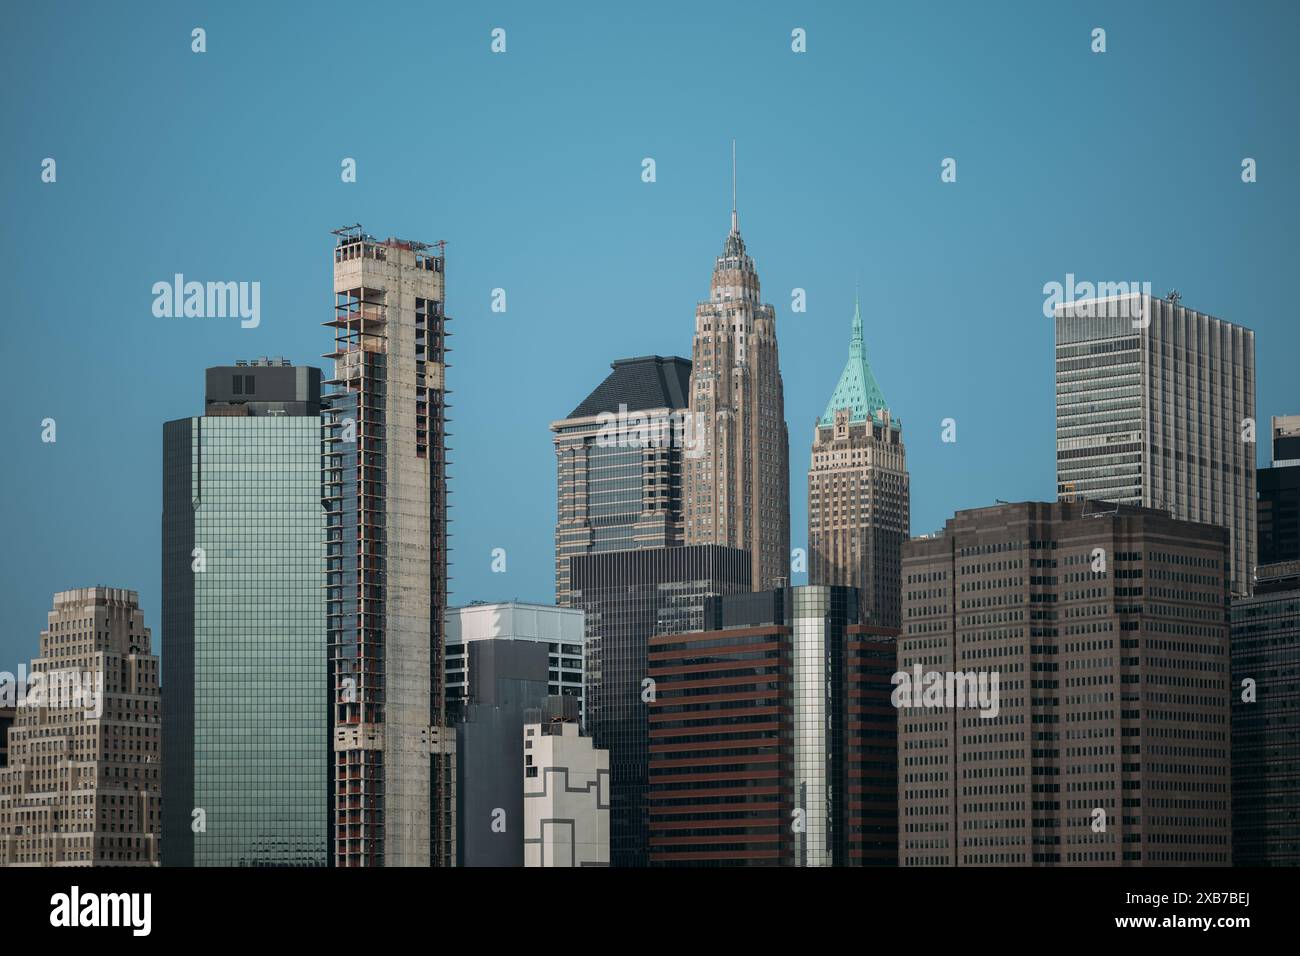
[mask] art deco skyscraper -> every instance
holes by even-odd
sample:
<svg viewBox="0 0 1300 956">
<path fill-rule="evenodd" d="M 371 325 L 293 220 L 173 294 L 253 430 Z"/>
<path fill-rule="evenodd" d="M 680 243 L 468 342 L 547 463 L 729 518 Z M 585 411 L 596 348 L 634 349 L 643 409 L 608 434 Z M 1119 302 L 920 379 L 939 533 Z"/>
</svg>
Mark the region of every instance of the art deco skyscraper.
<svg viewBox="0 0 1300 956">
<path fill-rule="evenodd" d="M 685 452 L 685 544 L 717 544 L 751 552 L 754 591 L 786 585 L 789 574 L 789 447 L 773 305 L 761 303 L 759 276 L 739 231 L 733 188 L 732 226 L 713 270 L 709 301 L 697 304 L 689 401 L 691 446 Z"/>
<path fill-rule="evenodd" d="M 901 626 L 901 548 L 909 533 L 910 491 L 900 421 L 892 416 L 867 360 L 859 305 L 855 303 L 848 360 L 823 415 L 815 425 L 808 481 L 808 517 L 809 583 L 815 585 L 842 585 L 858 588 L 861 623 L 892 628 Z"/>
<path fill-rule="evenodd" d="M 1233 593 L 1248 594 L 1257 552 L 1254 331 L 1182 306 L 1174 295 L 1160 300 L 1141 292 L 1075 301 L 1055 306 L 1058 496 L 1088 498 L 1166 509 L 1176 518 L 1222 525 L 1231 531 L 1231 580 Z"/>
<path fill-rule="evenodd" d="M 9 733 L 8 765 L 0 770 L 0 866 L 156 866 L 159 862 L 160 802 L 160 702 L 158 658 L 152 654 L 150 636 L 135 591 L 92 586 L 56 593 L 40 643 L 40 657 L 34 660 Z"/>
<path fill-rule="evenodd" d="M 333 394 L 327 397 L 323 458 L 327 551 L 326 609 L 334 692 L 334 861 L 339 866 L 429 866 L 454 861 L 454 744 L 445 727 L 442 679 L 447 563 L 444 370 L 445 366 L 444 259 L 441 247 L 395 239 L 376 241 L 357 226 L 337 231 L 334 264 L 335 332 Z"/>
</svg>

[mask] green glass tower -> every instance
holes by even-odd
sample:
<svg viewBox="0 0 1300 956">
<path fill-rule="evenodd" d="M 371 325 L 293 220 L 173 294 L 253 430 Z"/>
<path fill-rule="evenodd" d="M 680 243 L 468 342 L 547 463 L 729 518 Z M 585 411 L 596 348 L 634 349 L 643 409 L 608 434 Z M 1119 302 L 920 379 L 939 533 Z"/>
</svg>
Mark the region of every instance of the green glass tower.
<svg viewBox="0 0 1300 956">
<path fill-rule="evenodd" d="M 329 758 L 330 732 L 320 462 L 320 370 L 274 359 L 207 369 L 205 414 L 164 424 L 162 563 L 163 591 L 163 866 L 329 866 Z"/>
</svg>

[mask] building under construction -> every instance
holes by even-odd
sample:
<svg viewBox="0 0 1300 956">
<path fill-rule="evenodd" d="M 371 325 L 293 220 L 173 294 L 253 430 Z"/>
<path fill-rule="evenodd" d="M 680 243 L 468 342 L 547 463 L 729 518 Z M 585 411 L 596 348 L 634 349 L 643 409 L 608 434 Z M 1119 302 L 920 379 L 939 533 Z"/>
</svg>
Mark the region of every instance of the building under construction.
<svg viewBox="0 0 1300 956">
<path fill-rule="evenodd" d="M 327 549 L 327 609 L 333 689 L 333 858 L 337 866 L 423 866 L 448 864 L 455 859 L 454 738 L 446 733 L 442 682 L 447 570 L 447 524 L 444 263 L 443 245 L 373 238 L 356 225 L 335 231 L 334 264 L 335 315 L 326 325 L 335 330 L 334 373 L 324 413 L 322 457 Z"/>
</svg>

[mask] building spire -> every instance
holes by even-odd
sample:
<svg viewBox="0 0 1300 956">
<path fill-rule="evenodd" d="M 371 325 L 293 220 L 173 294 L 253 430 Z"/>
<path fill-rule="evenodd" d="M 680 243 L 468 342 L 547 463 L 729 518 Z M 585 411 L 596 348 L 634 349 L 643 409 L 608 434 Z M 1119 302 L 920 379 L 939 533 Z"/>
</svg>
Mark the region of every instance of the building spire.
<svg viewBox="0 0 1300 956">
<path fill-rule="evenodd" d="M 851 327 L 850 359 L 861 359 L 864 353 L 863 325 L 860 313 L 860 298 L 859 293 L 855 291 L 855 309 Z"/>
<path fill-rule="evenodd" d="M 738 234 L 738 216 L 736 198 L 736 142 L 733 137 L 732 144 L 733 201 L 731 219 L 731 230 L 732 234 Z"/>
</svg>

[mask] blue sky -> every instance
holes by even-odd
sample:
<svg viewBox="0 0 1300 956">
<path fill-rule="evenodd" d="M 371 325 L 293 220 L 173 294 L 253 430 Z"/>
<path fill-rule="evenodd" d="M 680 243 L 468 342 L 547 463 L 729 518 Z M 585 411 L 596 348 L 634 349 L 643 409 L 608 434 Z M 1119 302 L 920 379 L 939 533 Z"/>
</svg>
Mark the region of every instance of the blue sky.
<svg viewBox="0 0 1300 956">
<path fill-rule="evenodd" d="M 1257 330 L 1259 417 L 1300 411 L 1294 368 L 1300 337 L 1286 282 L 1297 262 L 1297 5 L 1281 3 L 618 4 L 347 4 L 45 3 L 12 10 L 0 46 L 9 73 L 2 95 L 7 399 L 0 484 L 7 539 L 0 551 L 0 670 L 32 657 L 53 591 L 99 583 L 139 590 L 158 647 L 161 423 L 201 409 L 204 367 L 267 354 L 324 366 L 331 303 L 331 228 L 357 222 L 376 235 L 447 241 L 448 312 L 453 318 L 453 599 L 553 599 L 554 464 L 548 424 L 574 407 L 620 356 L 690 353 L 693 314 L 729 225 L 731 138 L 738 140 L 741 227 L 777 315 L 791 444 L 792 543 L 803 543 L 810 434 L 845 360 L 856 275 L 860 275 L 868 352 L 885 396 L 903 421 L 912 481 L 913 533 L 931 531 L 959 508 L 1054 496 L 1053 328 L 1042 314 L 1043 284 L 1057 280 L 1150 281 L 1157 295 L 1177 286 L 1185 304 Z M 178 272 L 194 279 L 260 281 L 262 322 L 255 330 L 231 320 L 154 318 L 151 287 Z M 1242 157 L 1257 159 L 1258 183 L 1241 183 Z M 957 444 L 939 441 L 944 417 L 958 419 Z M 957 159 L 957 183 L 939 182 L 943 158 Z M 207 29 L 207 53 L 190 52 L 193 27 Z M 357 159 L 358 182 L 340 181 L 342 158 Z M 791 314 L 793 288 L 807 289 L 808 312 Z M 492 28 L 506 29 L 506 54 L 490 53 Z M 43 158 L 57 159 L 57 183 L 40 182 Z M 507 548 L 507 574 L 490 572 L 495 547 Z M 507 289 L 507 313 L 489 310 L 494 287 Z M 1090 52 L 1090 32 L 1106 28 L 1107 52 Z M 793 28 L 807 30 L 807 53 L 790 51 Z M 40 442 L 45 417 L 57 420 L 57 443 Z M 642 158 L 656 159 L 657 182 L 641 182 Z"/>
</svg>

